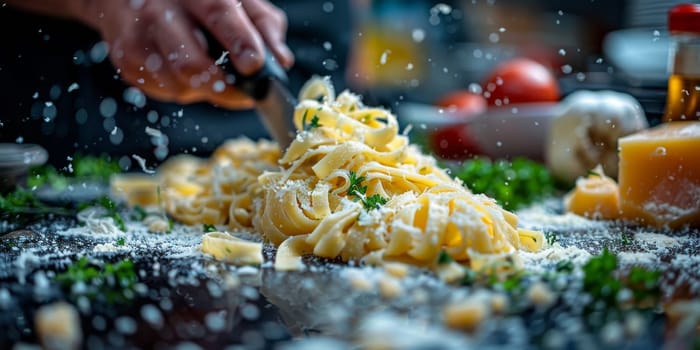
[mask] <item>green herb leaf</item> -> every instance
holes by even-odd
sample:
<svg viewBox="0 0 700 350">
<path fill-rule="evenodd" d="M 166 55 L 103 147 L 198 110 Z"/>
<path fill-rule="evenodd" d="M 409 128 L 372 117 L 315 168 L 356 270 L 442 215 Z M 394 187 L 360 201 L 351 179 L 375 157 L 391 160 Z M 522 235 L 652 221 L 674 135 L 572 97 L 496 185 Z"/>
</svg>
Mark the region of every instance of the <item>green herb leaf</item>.
<svg viewBox="0 0 700 350">
<path fill-rule="evenodd" d="M 557 243 L 557 236 L 555 232 L 545 232 L 545 237 L 547 242 L 549 246 L 552 246 L 556 241 Z"/>
<path fill-rule="evenodd" d="M 4 195 L 0 194 L 0 217 L 8 217 L 9 215 L 20 214 L 47 214 L 68 215 L 72 213 L 70 210 L 63 208 L 48 206 L 35 197 L 34 192 L 21 188 L 14 189 L 14 191 Z"/>
<path fill-rule="evenodd" d="M 359 200 L 362 201 L 363 207 L 368 211 L 380 208 L 383 205 L 389 200 L 378 194 L 375 194 L 368 197 L 365 197 L 367 189 L 367 185 L 362 185 L 362 183 L 366 178 L 362 176 L 358 176 L 354 171 L 349 171 L 349 181 L 350 183 L 347 192 L 347 196 L 353 196 L 355 201 Z"/>
<path fill-rule="evenodd" d="M 462 285 L 471 285 L 475 282 L 477 275 L 475 271 L 467 267 L 464 267 L 464 270 L 465 274 L 460 281 L 461 286 Z"/>
<path fill-rule="evenodd" d="M 661 297 L 660 282 L 661 273 L 656 270 L 650 270 L 643 267 L 637 266 L 631 268 L 625 279 L 617 269 L 617 257 L 606 248 L 603 251 L 600 255 L 592 257 L 583 267 L 584 275 L 583 290 L 589 294 L 593 299 L 588 308 L 594 308 L 596 304 L 602 303 L 613 310 L 619 310 L 620 307 L 618 297 L 619 292 L 624 289 L 632 291 L 634 298 L 634 302 L 638 305 L 643 306 L 646 304 L 655 305 Z"/>
<path fill-rule="evenodd" d="M 203 224 L 203 231 L 206 233 L 210 232 L 214 232 L 217 231 L 216 227 L 214 225 L 208 224 Z"/>
<path fill-rule="evenodd" d="M 574 266 L 572 262 L 568 260 L 564 260 L 557 262 L 557 263 L 555 268 L 557 272 L 569 273 L 573 271 L 574 270 Z"/>
<path fill-rule="evenodd" d="M 595 176 L 600 177 L 600 174 L 592 170 L 588 170 L 587 173 L 588 176 Z"/>
<path fill-rule="evenodd" d="M 476 159 L 465 161 L 458 169 L 454 169 L 457 178 L 463 181 L 464 185 L 476 193 L 483 193 L 493 198 L 507 210 L 515 210 L 554 193 L 554 180 L 544 165 L 525 158 L 516 158 L 511 161 L 505 160 L 492 161 L 484 159 Z"/>
<path fill-rule="evenodd" d="M 439 255 L 438 258 L 437 263 L 440 264 L 447 264 L 454 261 L 454 260 L 446 251 L 442 250 Z"/>
<path fill-rule="evenodd" d="M 375 194 L 368 197 L 363 200 L 363 205 L 365 209 L 365 210 L 369 211 L 371 210 L 378 209 L 388 201 L 389 200 L 385 198 L 378 194 Z"/>
<path fill-rule="evenodd" d="M 116 204 L 107 196 L 103 196 L 97 200 L 97 203 L 110 212 L 115 211 L 116 211 Z"/>
<path fill-rule="evenodd" d="M 126 259 L 114 264 L 106 263 L 99 269 L 89 263 L 86 257 L 82 257 L 77 261 L 70 265 L 66 271 L 57 275 L 54 279 L 58 282 L 65 288 L 71 290 L 71 293 L 77 293 L 70 287 L 79 282 L 83 282 L 86 287 L 83 291 L 79 292 L 77 296 L 85 295 L 91 298 L 98 299 L 102 299 L 110 304 L 125 302 L 133 298 L 134 287 L 138 279 L 133 264 L 130 260 Z"/>
<path fill-rule="evenodd" d="M 624 245 L 630 245 L 632 244 L 632 240 L 628 235 L 622 234 L 620 237 L 621 244 Z"/>
<path fill-rule="evenodd" d="M 319 119 L 317 115 L 314 115 L 311 119 L 310 123 L 307 123 L 308 110 L 306 110 L 302 119 L 302 129 L 305 131 L 309 131 L 315 128 L 321 127 L 323 125 L 319 124 Z"/>
<path fill-rule="evenodd" d="M 77 154 L 72 157 L 71 164 L 66 168 L 59 170 L 50 165 L 45 165 L 31 168 L 27 181 L 28 187 L 38 187 L 44 185 L 50 186 L 57 190 L 62 190 L 68 187 L 70 182 L 84 180 L 105 182 L 109 180 L 110 176 L 121 171 L 117 161 L 111 159 L 106 155 L 102 155 L 98 157 Z"/>
<path fill-rule="evenodd" d="M 118 246 L 124 246 L 125 244 L 125 239 L 122 237 L 121 237 L 117 239 L 116 244 Z"/>
<path fill-rule="evenodd" d="M 596 300 L 600 300 L 609 306 L 615 306 L 617 301 L 616 298 L 617 294 L 622 288 L 622 284 L 618 278 L 613 274 L 617 268 L 617 257 L 612 253 L 606 247 L 600 255 L 592 257 L 583 267 L 584 276 L 583 283 L 583 289 Z"/>
<path fill-rule="evenodd" d="M 362 186 L 362 182 L 366 179 L 362 176 L 358 176 L 354 171 L 349 171 L 349 178 L 350 184 L 348 188 L 347 195 L 355 197 L 355 200 L 359 200 L 363 198 L 367 190 L 367 186 Z"/>
<path fill-rule="evenodd" d="M 75 178 L 82 179 L 91 178 L 89 179 L 104 181 L 108 181 L 112 174 L 122 172 L 116 160 L 111 160 L 106 154 L 99 157 L 89 156 L 75 155 L 72 162 L 73 166 L 73 173 Z"/>
<path fill-rule="evenodd" d="M 143 221 L 147 216 L 147 212 L 141 206 L 137 205 L 132 208 L 134 212 L 131 216 L 133 220 L 138 221 Z"/>
</svg>

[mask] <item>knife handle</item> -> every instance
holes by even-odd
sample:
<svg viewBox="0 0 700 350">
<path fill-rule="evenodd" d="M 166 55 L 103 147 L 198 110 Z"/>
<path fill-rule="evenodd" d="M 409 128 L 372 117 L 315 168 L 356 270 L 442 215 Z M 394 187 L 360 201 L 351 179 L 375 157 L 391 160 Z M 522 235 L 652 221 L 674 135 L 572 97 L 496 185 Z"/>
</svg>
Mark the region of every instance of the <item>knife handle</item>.
<svg viewBox="0 0 700 350">
<path fill-rule="evenodd" d="M 215 60 L 217 65 L 223 69 L 226 76 L 226 83 L 231 84 L 242 91 L 251 98 L 257 101 L 264 99 L 269 91 L 270 84 L 273 79 L 279 81 L 285 85 L 288 83 L 288 78 L 284 69 L 277 60 L 271 53 L 269 49 L 265 48 L 265 59 L 262 68 L 256 72 L 250 75 L 245 75 L 238 72 L 232 63 L 230 58 L 230 54 L 208 31 L 203 30 L 205 36 L 208 44 L 208 54 Z"/>
</svg>

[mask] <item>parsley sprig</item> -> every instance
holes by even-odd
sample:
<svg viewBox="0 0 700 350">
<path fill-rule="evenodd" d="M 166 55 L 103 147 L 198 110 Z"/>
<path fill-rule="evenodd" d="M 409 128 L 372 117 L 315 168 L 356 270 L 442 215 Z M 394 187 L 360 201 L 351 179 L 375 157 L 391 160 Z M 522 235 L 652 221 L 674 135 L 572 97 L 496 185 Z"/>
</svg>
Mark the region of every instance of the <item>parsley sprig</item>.
<svg viewBox="0 0 700 350">
<path fill-rule="evenodd" d="M 365 210 L 369 211 L 374 209 L 378 209 L 388 201 L 389 200 L 385 198 L 378 194 L 375 194 L 365 198 L 362 203 L 365 209 Z"/>
<path fill-rule="evenodd" d="M 637 266 L 631 268 L 627 276 L 623 276 L 617 271 L 618 267 L 618 260 L 616 255 L 609 251 L 606 246 L 601 254 L 590 259 L 583 267 L 584 274 L 583 285 L 583 290 L 589 294 L 595 301 L 599 301 L 610 307 L 619 306 L 618 294 L 624 289 L 630 290 L 633 294 L 635 298 L 632 302 L 639 305 L 648 304 L 655 304 L 660 297 L 660 281 L 661 273 L 656 270 L 650 270 L 646 268 Z"/>
<path fill-rule="evenodd" d="M 454 260 L 445 250 L 441 250 L 437 260 L 437 264 L 441 265 L 450 263 L 454 261 Z"/>
<path fill-rule="evenodd" d="M 555 244 L 553 243 L 556 243 L 558 239 L 556 232 L 546 232 L 544 233 L 546 241 L 550 247 L 551 246 Z"/>
<path fill-rule="evenodd" d="M 543 198 L 554 193 L 555 185 L 552 177 L 544 165 L 525 158 L 516 158 L 511 161 L 505 160 L 492 161 L 485 159 L 475 159 L 464 162 L 455 172 L 456 176 L 463 181 L 466 186 L 476 193 L 483 193 L 493 198 L 507 210 L 514 210 L 530 204 L 536 200 Z"/>
<path fill-rule="evenodd" d="M 35 196 L 34 192 L 23 188 L 18 188 L 13 191 L 4 195 L 0 194 L 0 217 L 4 217 L 16 214 L 47 214 L 68 215 L 72 212 L 64 208 L 49 206 L 42 202 Z"/>
<path fill-rule="evenodd" d="M 110 159 L 106 154 L 98 157 L 76 154 L 72 159 L 69 166 L 59 170 L 50 165 L 44 165 L 30 169 L 30 174 L 27 179 L 27 185 L 30 187 L 38 187 L 44 185 L 48 185 L 58 190 L 65 189 L 71 181 L 100 181 L 105 182 L 109 180 L 110 176 L 121 171 L 117 161 Z"/>
<path fill-rule="evenodd" d="M 122 171 L 115 160 L 111 160 L 106 156 L 95 157 L 91 156 L 83 156 L 78 154 L 73 157 L 70 166 L 59 170 L 50 165 L 45 165 L 31 168 L 26 182 L 29 189 L 20 187 L 9 193 L 0 195 L 0 217 L 5 218 L 11 215 L 28 215 L 45 214 L 68 215 L 74 214 L 75 210 L 59 207 L 55 207 L 42 202 L 36 195 L 33 189 L 44 185 L 50 186 L 56 190 L 64 190 L 71 182 L 88 180 L 95 181 L 107 181 L 112 174 Z"/>
<path fill-rule="evenodd" d="M 367 187 L 362 185 L 365 180 L 365 176 L 359 176 L 353 171 L 349 171 L 349 178 L 350 184 L 348 188 L 347 194 L 355 197 L 356 200 L 364 197 L 366 193 Z"/>
<path fill-rule="evenodd" d="M 309 131 L 315 128 L 316 128 L 323 126 L 319 123 L 319 119 L 317 115 L 314 115 L 311 119 L 307 124 L 308 110 L 306 110 L 302 119 L 302 129 L 305 131 Z"/>
<path fill-rule="evenodd" d="M 69 288 L 78 283 L 83 283 L 86 288 L 77 290 L 72 287 L 71 294 L 75 296 L 80 296 L 85 295 L 91 298 L 98 299 L 103 299 L 109 304 L 126 302 L 134 297 L 134 289 L 135 285 L 138 280 L 134 267 L 133 262 L 127 259 L 118 262 L 114 264 L 106 263 L 100 267 L 89 263 L 87 257 L 82 257 L 68 267 L 67 271 L 59 274 L 54 279 L 65 288 Z"/>
<path fill-rule="evenodd" d="M 349 171 L 349 181 L 350 183 L 347 192 L 347 196 L 353 196 L 355 201 L 359 200 L 362 202 L 363 206 L 366 211 L 370 211 L 375 209 L 379 209 L 383 205 L 387 203 L 388 199 L 383 197 L 378 194 L 374 194 L 370 196 L 366 196 L 367 186 L 362 184 L 365 180 L 365 176 L 359 176 L 353 171 Z"/>
<path fill-rule="evenodd" d="M 146 218 L 148 214 L 144 208 L 136 204 L 133 208 L 133 212 L 131 215 L 131 219 L 137 221 L 142 221 Z"/>
</svg>

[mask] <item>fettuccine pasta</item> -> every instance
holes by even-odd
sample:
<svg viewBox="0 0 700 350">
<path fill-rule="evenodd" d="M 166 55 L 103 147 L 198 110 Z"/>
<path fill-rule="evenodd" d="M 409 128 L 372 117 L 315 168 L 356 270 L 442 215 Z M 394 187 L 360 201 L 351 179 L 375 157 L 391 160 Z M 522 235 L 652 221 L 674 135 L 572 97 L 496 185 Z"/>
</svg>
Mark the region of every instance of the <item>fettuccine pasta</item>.
<svg viewBox="0 0 700 350">
<path fill-rule="evenodd" d="M 337 96 L 328 80 L 315 78 L 302 89 L 293 119 L 299 133 L 284 154 L 272 143 L 264 141 L 256 143 L 246 139 L 231 141 L 220 147 L 209 160 L 181 156 L 164 164 L 158 171 L 162 184 L 164 207 L 171 216 L 187 224 L 209 224 L 226 225 L 232 230 L 244 230 L 256 232 L 278 247 L 276 266 L 281 269 L 295 269 L 301 266 L 301 255 L 310 254 L 326 258 L 340 258 L 345 261 L 399 261 L 421 266 L 435 266 L 442 251 L 461 263 L 470 264 L 484 256 L 508 256 L 520 249 L 539 250 L 544 241 L 541 233 L 517 228 L 517 216 L 499 207 L 490 197 L 474 194 L 436 165 L 435 158 L 423 154 L 400 133 L 396 117 L 387 110 L 364 106 L 357 95 L 346 91 Z"/>
</svg>

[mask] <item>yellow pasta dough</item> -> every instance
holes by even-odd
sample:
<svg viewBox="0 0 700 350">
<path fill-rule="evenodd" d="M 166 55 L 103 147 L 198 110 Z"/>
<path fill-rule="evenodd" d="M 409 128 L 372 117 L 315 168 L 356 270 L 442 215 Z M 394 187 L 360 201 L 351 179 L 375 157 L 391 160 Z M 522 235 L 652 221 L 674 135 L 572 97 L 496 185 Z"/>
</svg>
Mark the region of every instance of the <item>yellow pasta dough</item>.
<svg viewBox="0 0 700 350">
<path fill-rule="evenodd" d="M 346 260 L 394 261 L 434 267 L 442 250 L 461 263 L 469 265 L 473 257 L 510 255 L 520 249 L 539 250 L 544 240 L 540 232 L 518 229 L 516 216 L 497 205 L 492 198 L 474 194 L 436 165 L 435 158 L 423 154 L 400 133 L 396 117 L 387 110 L 364 106 L 357 95 L 346 91 L 337 96 L 327 80 L 316 78 L 303 87 L 294 115 L 298 134 L 284 154 L 271 142 L 242 139 L 230 141 L 219 148 L 209 160 L 181 156 L 163 165 L 159 171 L 162 186 L 164 206 L 169 214 L 184 223 L 228 225 L 230 229 L 256 232 L 278 247 L 277 268 L 291 270 L 300 266 L 300 257 L 305 254 Z"/>
</svg>

